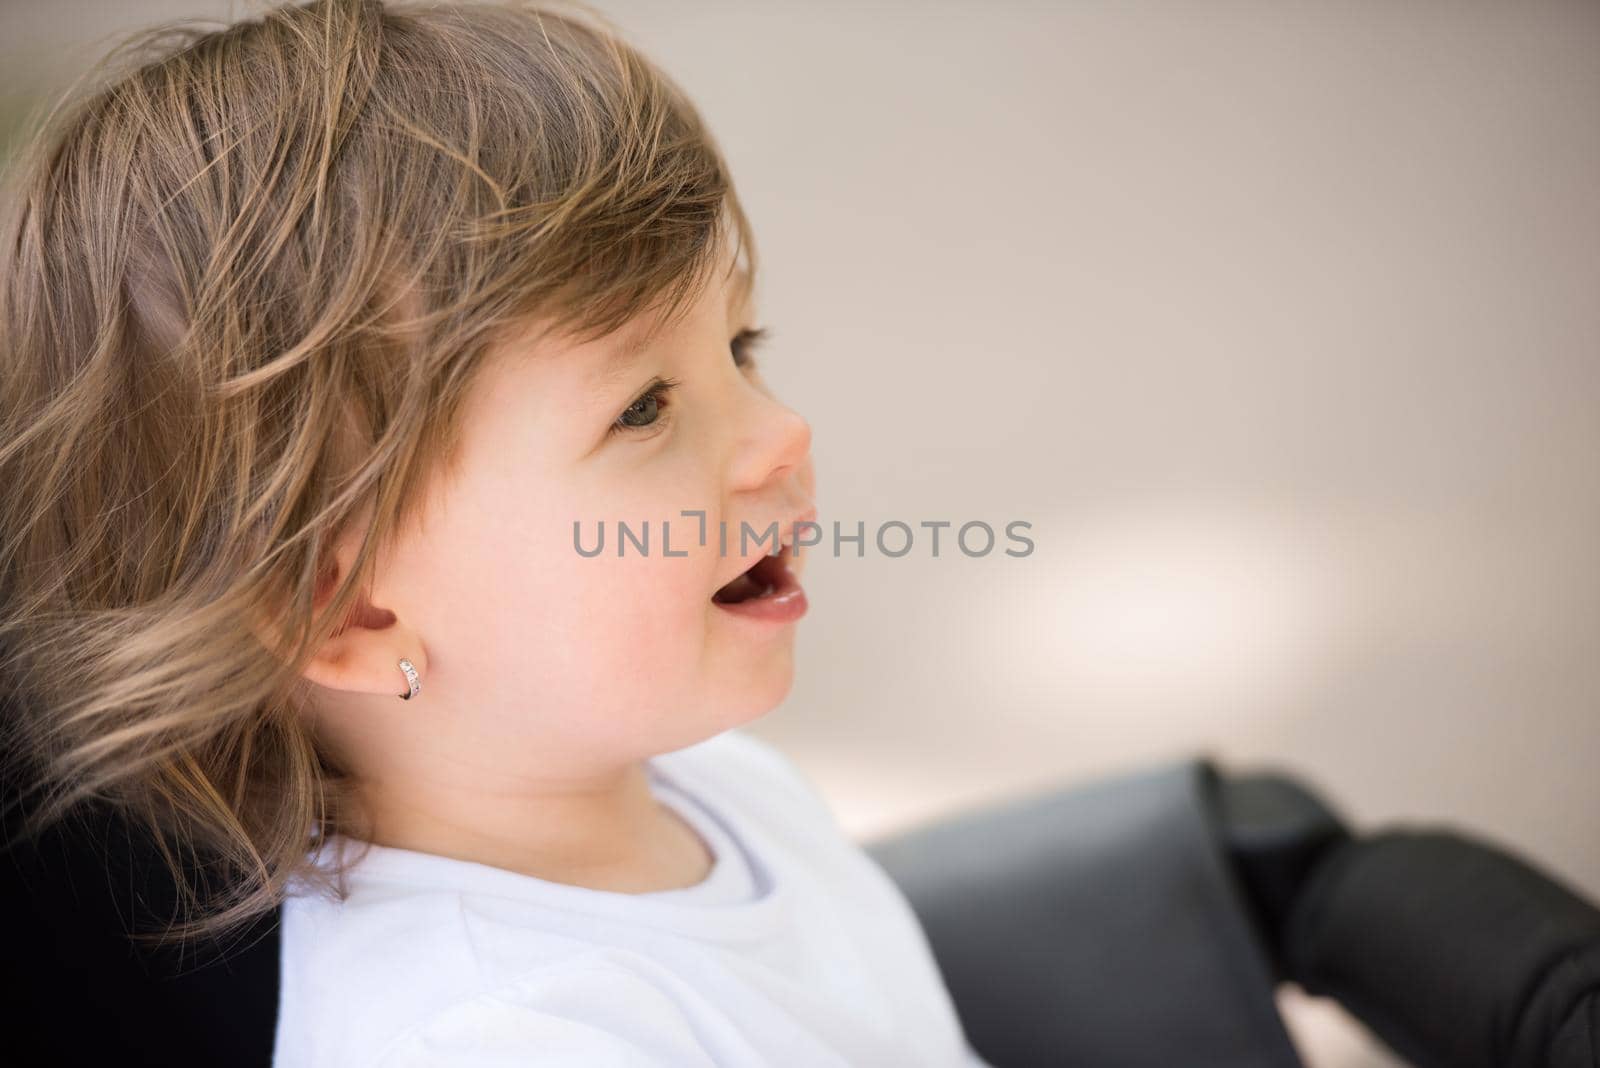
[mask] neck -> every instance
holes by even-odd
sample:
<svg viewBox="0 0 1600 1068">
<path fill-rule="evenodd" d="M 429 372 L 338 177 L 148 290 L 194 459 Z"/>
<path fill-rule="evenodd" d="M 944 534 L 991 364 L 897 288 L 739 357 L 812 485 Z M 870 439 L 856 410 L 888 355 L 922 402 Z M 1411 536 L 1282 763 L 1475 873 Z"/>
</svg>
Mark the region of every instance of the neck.
<svg viewBox="0 0 1600 1068">
<path fill-rule="evenodd" d="M 563 884 L 628 893 L 644 893 L 693 885 L 703 879 L 710 865 L 710 854 L 694 832 L 652 795 L 644 762 L 632 762 L 614 770 L 577 779 L 535 781 L 520 779 L 513 783 L 447 782 L 405 776 L 404 781 L 364 780 L 359 791 L 370 822 L 366 837 L 376 844 L 466 860 Z"/>
</svg>

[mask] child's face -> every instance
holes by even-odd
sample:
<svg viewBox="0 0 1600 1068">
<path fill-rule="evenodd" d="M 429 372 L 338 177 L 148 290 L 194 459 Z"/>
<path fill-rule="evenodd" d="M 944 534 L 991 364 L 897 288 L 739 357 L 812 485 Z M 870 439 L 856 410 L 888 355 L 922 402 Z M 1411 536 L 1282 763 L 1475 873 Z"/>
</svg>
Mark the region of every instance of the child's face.
<svg viewBox="0 0 1600 1068">
<path fill-rule="evenodd" d="M 530 758 L 567 770 L 597 768 L 688 745 L 772 709 L 792 685 L 795 623 L 758 619 L 713 604 L 712 594 L 770 550 L 772 543 L 740 545 L 741 522 L 761 532 L 776 521 L 787 541 L 795 520 L 813 517 L 814 479 L 807 421 L 772 397 L 754 369 L 738 366 L 730 341 L 749 322 L 749 309 L 729 306 L 737 287 L 719 269 L 689 309 L 607 377 L 608 360 L 646 324 L 641 320 L 598 342 L 565 348 L 548 341 L 508 347 L 485 365 L 468 399 L 458 474 L 438 486 L 427 510 L 427 526 L 384 559 L 372 601 L 390 610 L 426 650 L 421 695 L 408 706 L 389 698 L 385 746 L 405 743 L 389 731 L 403 721 L 432 756 L 488 771 L 526 767 Z M 630 542 L 618 556 L 617 520 L 638 532 L 649 522 L 648 554 Z M 679 382 L 657 406 L 636 402 L 657 378 Z M 585 550 L 593 550 L 603 520 L 606 548 L 596 557 L 581 556 L 573 543 L 576 522 Z M 670 522 L 672 557 L 663 553 L 662 523 Z M 727 556 L 719 550 L 719 523 L 729 525 Z M 700 544 L 701 521 L 683 510 L 705 511 L 705 545 Z M 785 551 L 783 558 L 797 574 L 805 561 Z M 629 406 L 632 429 L 612 429 Z M 405 679 L 395 668 L 392 693 L 402 693 Z"/>
</svg>

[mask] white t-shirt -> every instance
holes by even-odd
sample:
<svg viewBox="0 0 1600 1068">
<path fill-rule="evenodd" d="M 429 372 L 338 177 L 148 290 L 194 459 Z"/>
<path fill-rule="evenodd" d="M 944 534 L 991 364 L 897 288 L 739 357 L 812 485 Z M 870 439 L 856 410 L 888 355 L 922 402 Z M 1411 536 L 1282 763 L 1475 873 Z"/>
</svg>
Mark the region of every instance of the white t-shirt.
<svg viewBox="0 0 1600 1068">
<path fill-rule="evenodd" d="M 782 752 L 737 729 L 645 762 L 654 793 L 699 831 L 715 856 L 709 878 L 692 887 L 642 894 L 601 891 L 552 882 L 491 866 L 390 847 L 371 846 L 349 875 L 346 901 L 306 892 L 288 897 L 282 913 L 282 980 L 274 1068 L 376 1068 L 548 1066 L 552 1068 L 906 1068 L 989 1068 L 968 1046 L 924 935 L 908 903 L 880 866 L 844 834 L 824 801 Z"/>
</svg>

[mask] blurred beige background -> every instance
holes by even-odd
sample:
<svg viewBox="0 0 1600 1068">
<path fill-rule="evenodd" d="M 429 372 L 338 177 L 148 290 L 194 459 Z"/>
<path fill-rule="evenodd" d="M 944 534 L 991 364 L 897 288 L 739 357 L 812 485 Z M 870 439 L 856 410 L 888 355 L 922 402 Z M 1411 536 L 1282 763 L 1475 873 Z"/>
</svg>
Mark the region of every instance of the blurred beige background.
<svg viewBox="0 0 1600 1068">
<path fill-rule="evenodd" d="M 752 727 L 809 771 L 850 832 L 864 838 L 975 803 L 1208 751 L 1227 767 L 1280 766 L 1311 781 L 1363 829 L 1394 822 L 1444 823 L 1491 836 L 1588 895 L 1600 896 L 1600 223 L 1600 5 L 1592 3 L 820 3 L 602 1 L 599 5 L 691 92 L 723 142 L 759 233 L 768 379 L 813 422 L 823 522 L 1031 521 L 1036 550 L 1028 559 L 926 554 L 813 559 L 798 681 L 788 702 Z M 9 111 L 97 54 L 92 37 L 173 14 L 246 12 L 239 3 L 7 0 L 0 15 L 0 101 Z M 1283 1007 L 1314 1068 L 1394 1065 L 1335 1007 L 1286 988 Z"/>
</svg>

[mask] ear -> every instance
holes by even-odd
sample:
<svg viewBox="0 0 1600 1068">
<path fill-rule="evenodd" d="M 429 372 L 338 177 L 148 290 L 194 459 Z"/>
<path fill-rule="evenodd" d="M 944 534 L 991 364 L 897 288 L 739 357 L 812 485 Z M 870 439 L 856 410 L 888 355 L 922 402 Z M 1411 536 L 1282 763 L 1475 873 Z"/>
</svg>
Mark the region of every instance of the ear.
<svg viewBox="0 0 1600 1068">
<path fill-rule="evenodd" d="M 408 660 L 423 681 L 428 677 L 427 659 L 421 640 L 406 620 L 399 619 L 395 612 L 373 601 L 364 590 L 340 628 L 328 638 L 302 670 L 302 676 L 312 683 L 333 690 L 400 697 L 409 694 L 409 680 L 398 662 Z M 320 612 L 349 572 L 359 545 L 357 535 L 339 542 L 330 563 L 320 578 L 314 604 Z"/>
</svg>

